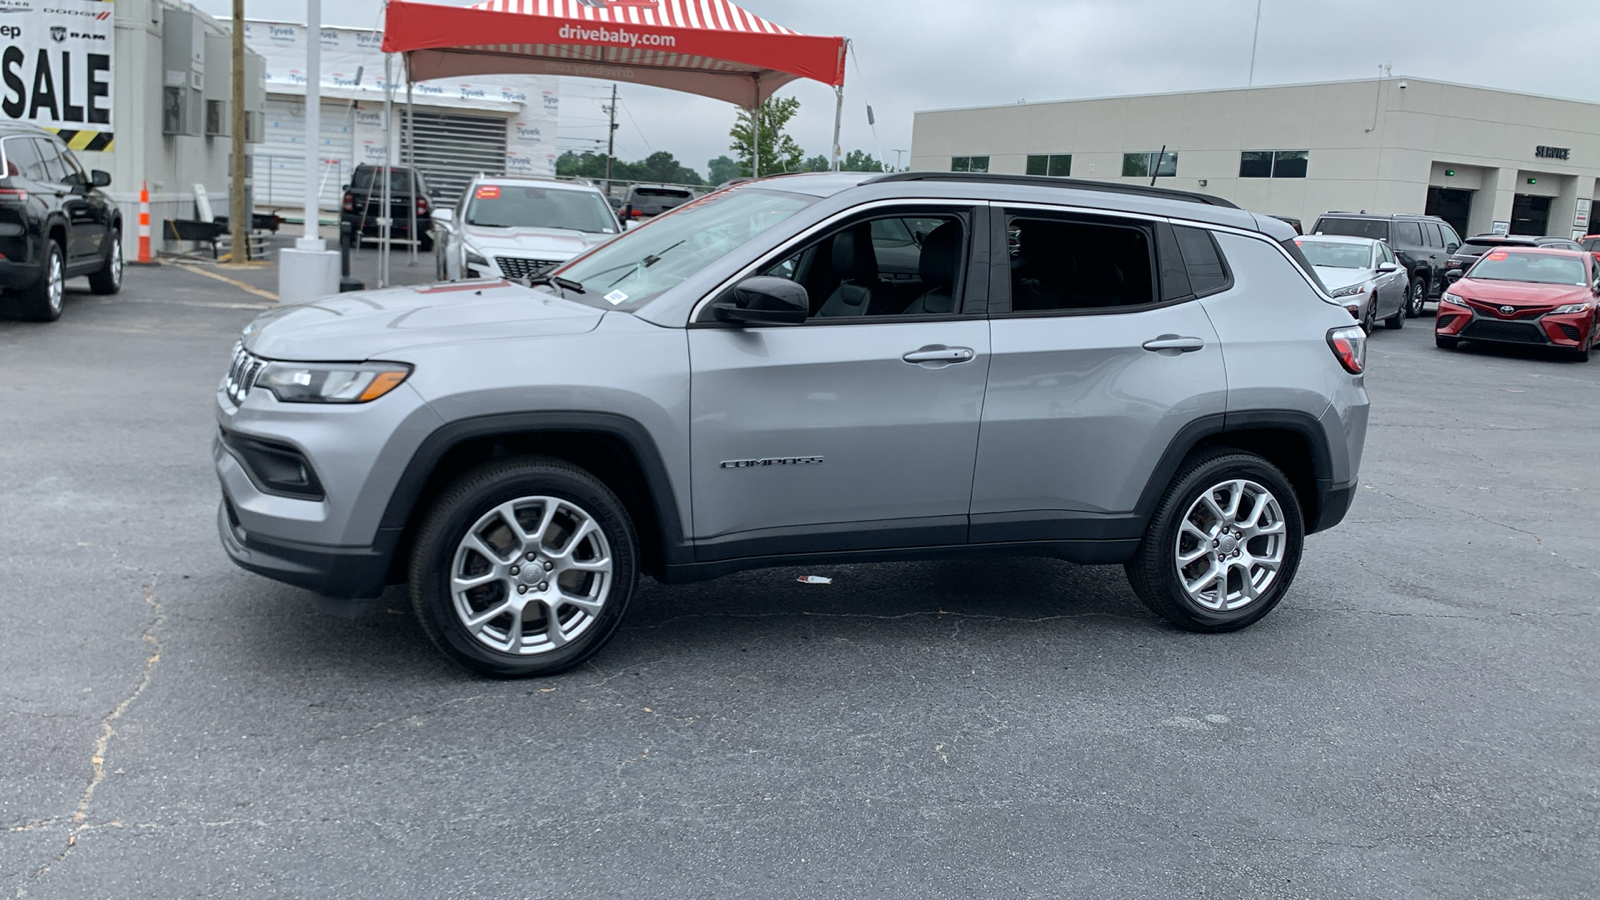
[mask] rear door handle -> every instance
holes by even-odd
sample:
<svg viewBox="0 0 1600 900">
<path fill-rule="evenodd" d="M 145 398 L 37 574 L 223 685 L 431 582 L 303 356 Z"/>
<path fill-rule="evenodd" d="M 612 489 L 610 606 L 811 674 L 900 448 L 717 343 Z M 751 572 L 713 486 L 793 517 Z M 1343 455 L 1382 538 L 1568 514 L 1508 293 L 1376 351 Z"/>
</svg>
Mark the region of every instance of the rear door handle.
<svg viewBox="0 0 1600 900">
<path fill-rule="evenodd" d="M 948 347 L 941 345 L 930 345 L 905 354 L 902 358 L 905 362 L 915 364 L 937 363 L 950 364 L 963 363 L 972 360 L 975 355 L 973 349 L 961 347 Z"/>
<path fill-rule="evenodd" d="M 1204 341 L 1197 337 L 1189 337 L 1167 334 L 1146 342 L 1142 345 L 1144 349 L 1151 351 L 1176 350 L 1182 352 L 1191 352 L 1200 350 L 1205 346 Z"/>
</svg>

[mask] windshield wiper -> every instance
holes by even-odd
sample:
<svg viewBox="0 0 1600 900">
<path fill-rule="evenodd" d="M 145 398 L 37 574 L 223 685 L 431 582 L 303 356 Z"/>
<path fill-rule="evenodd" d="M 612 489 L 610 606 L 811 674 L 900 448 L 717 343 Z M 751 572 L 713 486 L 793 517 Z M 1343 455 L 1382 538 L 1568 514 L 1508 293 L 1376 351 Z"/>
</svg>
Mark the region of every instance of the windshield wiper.
<svg viewBox="0 0 1600 900">
<path fill-rule="evenodd" d="M 540 285 L 552 285 L 558 288 L 564 297 L 567 289 L 579 294 L 587 293 L 582 284 L 576 281 L 562 277 L 549 274 L 541 274 L 529 276 L 520 280 L 523 285 L 531 288 Z"/>
</svg>

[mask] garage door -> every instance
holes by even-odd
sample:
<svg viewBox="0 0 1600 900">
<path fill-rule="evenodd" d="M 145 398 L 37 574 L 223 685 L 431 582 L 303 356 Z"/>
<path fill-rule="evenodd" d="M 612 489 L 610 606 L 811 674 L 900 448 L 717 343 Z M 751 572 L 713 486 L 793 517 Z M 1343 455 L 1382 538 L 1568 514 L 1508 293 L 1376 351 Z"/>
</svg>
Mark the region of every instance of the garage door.
<svg viewBox="0 0 1600 900">
<path fill-rule="evenodd" d="M 439 201 L 447 205 L 455 204 L 471 178 L 480 173 L 503 174 L 506 162 L 507 138 L 507 120 L 499 117 L 425 113 L 417 112 L 414 119 L 415 161 Z"/>
<path fill-rule="evenodd" d="M 306 123 L 303 99 L 268 97 L 265 107 L 264 141 L 253 153 L 253 176 L 257 208 L 298 210 L 305 206 L 305 179 Z M 338 209 L 344 185 L 348 182 L 353 158 L 353 123 L 348 102 L 324 102 L 321 110 L 319 152 L 322 161 L 317 176 L 321 209 L 330 211 Z"/>
</svg>

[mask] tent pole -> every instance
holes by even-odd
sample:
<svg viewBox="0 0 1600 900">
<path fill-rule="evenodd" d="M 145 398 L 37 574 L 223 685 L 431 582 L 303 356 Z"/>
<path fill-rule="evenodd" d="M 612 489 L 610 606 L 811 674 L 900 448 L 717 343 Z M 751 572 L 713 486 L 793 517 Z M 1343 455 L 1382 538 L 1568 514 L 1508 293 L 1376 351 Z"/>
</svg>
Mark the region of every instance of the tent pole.
<svg viewBox="0 0 1600 900">
<path fill-rule="evenodd" d="M 754 104 L 752 108 L 752 178 L 760 178 L 759 167 L 760 160 L 759 139 L 761 102 L 759 76 L 753 76 L 754 96 Z"/>
<path fill-rule="evenodd" d="M 413 87 L 409 70 L 409 53 L 405 58 L 405 69 L 407 89 L 406 100 L 405 130 L 403 134 L 403 144 L 406 154 L 406 163 L 409 169 L 408 180 L 410 191 L 408 211 L 409 223 L 408 235 L 411 240 L 409 256 L 409 264 L 415 266 L 418 257 L 419 243 L 417 212 L 417 176 L 414 158 L 414 144 Z"/>
<path fill-rule="evenodd" d="M 832 171 L 840 171 L 840 161 L 841 149 L 840 145 L 842 114 L 844 99 L 843 86 L 839 84 L 836 88 L 836 113 L 833 133 L 832 154 Z"/>
</svg>

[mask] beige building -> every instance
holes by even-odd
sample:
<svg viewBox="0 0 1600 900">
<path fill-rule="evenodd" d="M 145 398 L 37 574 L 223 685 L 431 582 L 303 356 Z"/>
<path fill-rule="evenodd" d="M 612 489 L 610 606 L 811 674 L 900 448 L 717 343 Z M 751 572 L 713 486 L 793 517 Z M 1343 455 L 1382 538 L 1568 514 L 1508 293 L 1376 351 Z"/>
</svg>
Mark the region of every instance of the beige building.
<svg viewBox="0 0 1600 900">
<path fill-rule="evenodd" d="M 1435 214 L 1447 219 L 1463 235 L 1494 231 L 1565 236 L 1600 231 L 1589 223 L 1600 177 L 1600 104 L 1398 77 L 1387 79 L 1166 94 L 917 112 L 910 161 L 914 170 L 1056 175 L 1147 183 L 1219 195 L 1255 212 L 1300 218 L 1309 229 L 1318 214 L 1331 210 Z"/>
</svg>

